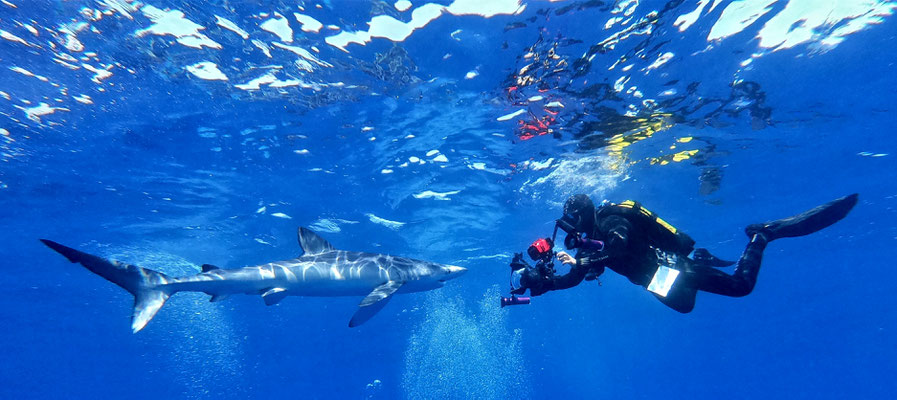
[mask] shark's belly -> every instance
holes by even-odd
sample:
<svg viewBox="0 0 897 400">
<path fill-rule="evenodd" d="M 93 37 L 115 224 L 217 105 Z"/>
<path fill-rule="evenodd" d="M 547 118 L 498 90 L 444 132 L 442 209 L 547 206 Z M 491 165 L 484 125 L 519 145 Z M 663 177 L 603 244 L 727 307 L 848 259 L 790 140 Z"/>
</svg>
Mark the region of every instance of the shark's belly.
<svg viewBox="0 0 897 400">
<path fill-rule="evenodd" d="M 286 288 L 289 295 L 300 296 L 330 297 L 343 296 L 366 296 L 377 286 L 383 283 L 367 282 L 359 280 L 322 280 L 314 282 L 296 282 Z"/>
</svg>

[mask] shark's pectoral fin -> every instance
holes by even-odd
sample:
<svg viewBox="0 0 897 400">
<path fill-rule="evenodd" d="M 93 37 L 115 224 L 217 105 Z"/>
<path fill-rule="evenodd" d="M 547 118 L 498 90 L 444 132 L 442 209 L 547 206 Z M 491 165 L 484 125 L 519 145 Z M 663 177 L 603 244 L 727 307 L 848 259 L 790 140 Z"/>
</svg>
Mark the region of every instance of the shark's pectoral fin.
<svg viewBox="0 0 897 400">
<path fill-rule="evenodd" d="M 277 287 L 269 289 L 262 294 L 265 304 L 269 306 L 276 304 L 282 300 L 288 295 L 286 289 Z"/>
<path fill-rule="evenodd" d="M 361 325 L 372 317 L 384 307 L 392 296 L 405 282 L 400 281 L 389 281 L 374 289 L 372 292 L 361 301 L 359 308 L 353 316 L 349 323 L 349 327 L 353 327 Z"/>
<path fill-rule="evenodd" d="M 210 302 L 217 302 L 222 301 L 230 297 L 230 295 L 228 294 L 225 294 L 221 295 L 212 295 Z"/>
</svg>

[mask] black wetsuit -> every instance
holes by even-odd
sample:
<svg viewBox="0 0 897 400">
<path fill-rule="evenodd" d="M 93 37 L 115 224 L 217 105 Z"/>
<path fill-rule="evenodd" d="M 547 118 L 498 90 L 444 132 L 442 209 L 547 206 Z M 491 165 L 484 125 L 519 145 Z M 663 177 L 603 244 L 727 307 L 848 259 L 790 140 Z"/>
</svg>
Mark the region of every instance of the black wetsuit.
<svg viewBox="0 0 897 400">
<path fill-rule="evenodd" d="M 711 266 L 703 265 L 688 256 L 695 242 L 680 232 L 678 239 L 669 235 L 669 225 L 638 214 L 617 213 L 607 205 L 596 210 L 594 229 L 586 233 L 588 238 L 604 241 L 605 247 L 602 251 L 580 250 L 576 255 L 577 262 L 566 275 L 549 277 L 530 288 L 532 295 L 539 295 L 551 290 L 559 290 L 576 286 L 585 279 L 587 275 L 596 277 L 608 268 L 628 278 L 632 283 L 647 288 L 659 266 L 664 264 L 681 272 L 666 297 L 655 295 L 664 304 L 682 313 L 688 313 L 694 308 L 697 290 L 735 297 L 745 296 L 753 290 L 760 267 L 763 252 L 768 242 L 762 235 L 755 235 L 742 255 L 733 274 L 729 275 Z"/>
</svg>

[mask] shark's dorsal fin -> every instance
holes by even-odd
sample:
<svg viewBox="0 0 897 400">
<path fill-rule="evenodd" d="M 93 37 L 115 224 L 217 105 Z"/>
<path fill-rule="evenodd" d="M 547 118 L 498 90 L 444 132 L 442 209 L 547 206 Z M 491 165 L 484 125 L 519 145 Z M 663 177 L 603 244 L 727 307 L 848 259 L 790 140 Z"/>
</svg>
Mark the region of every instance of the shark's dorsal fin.
<svg viewBox="0 0 897 400">
<path fill-rule="evenodd" d="M 389 281 L 377 287 L 367 296 L 360 303 L 359 308 L 353 316 L 349 323 L 349 327 L 353 327 L 361 325 L 372 317 L 386 305 L 393 294 L 405 283 L 402 281 Z"/>
<path fill-rule="evenodd" d="M 324 239 L 309 229 L 301 226 L 298 230 L 298 237 L 299 243 L 304 252 L 304 255 L 315 255 L 334 250 L 333 246 Z"/>
<path fill-rule="evenodd" d="M 214 265 L 208 264 L 203 264 L 201 267 L 201 272 L 206 273 L 204 272 L 208 272 L 212 270 L 220 269 L 220 268 Z"/>
</svg>

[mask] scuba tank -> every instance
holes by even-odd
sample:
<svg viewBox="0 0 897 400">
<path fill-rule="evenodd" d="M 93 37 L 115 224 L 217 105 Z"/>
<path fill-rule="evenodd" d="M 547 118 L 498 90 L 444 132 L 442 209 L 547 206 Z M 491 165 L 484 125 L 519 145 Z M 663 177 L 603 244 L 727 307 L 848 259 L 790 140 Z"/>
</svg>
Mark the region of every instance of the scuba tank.
<svg viewBox="0 0 897 400">
<path fill-rule="evenodd" d="M 689 255 L 694 249 L 695 242 L 691 237 L 677 229 L 637 202 L 631 200 L 627 200 L 618 204 L 606 202 L 601 205 L 596 213 L 599 220 L 610 215 L 620 215 L 633 223 L 634 227 L 647 234 L 653 246 L 661 250 L 681 255 Z"/>
</svg>

